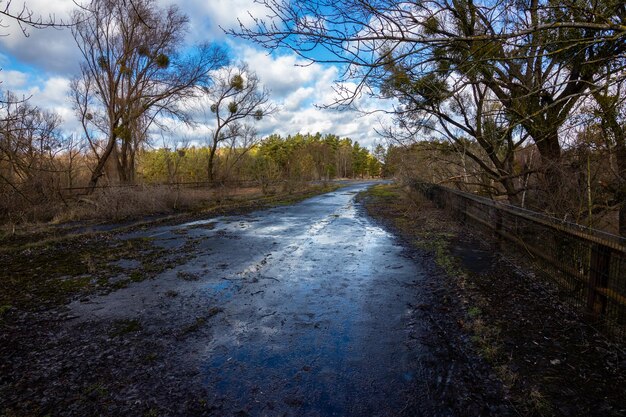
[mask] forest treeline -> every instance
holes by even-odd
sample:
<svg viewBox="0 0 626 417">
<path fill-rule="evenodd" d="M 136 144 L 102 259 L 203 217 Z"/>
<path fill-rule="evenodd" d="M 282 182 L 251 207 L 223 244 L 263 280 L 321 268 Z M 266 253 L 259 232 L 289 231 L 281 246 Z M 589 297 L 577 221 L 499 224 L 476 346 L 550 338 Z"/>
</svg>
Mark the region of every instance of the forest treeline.
<svg viewBox="0 0 626 417">
<path fill-rule="evenodd" d="M 297 134 L 285 136 L 275 134 L 271 135 L 250 148 L 219 148 L 216 155 L 214 181 L 223 183 L 243 181 L 253 181 L 261 185 L 281 181 L 296 181 L 329 180 L 337 178 L 365 178 L 378 177 L 382 169 L 382 162 L 378 159 L 384 157 L 384 148 L 379 145 L 376 149 L 378 158 L 357 142 L 331 134 Z M 138 175 L 145 183 L 170 183 L 203 182 L 208 181 L 207 166 L 210 148 L 192 146 L 187 148 L 146 150 L 141 153 L 138 165 Z"/>
</svg>

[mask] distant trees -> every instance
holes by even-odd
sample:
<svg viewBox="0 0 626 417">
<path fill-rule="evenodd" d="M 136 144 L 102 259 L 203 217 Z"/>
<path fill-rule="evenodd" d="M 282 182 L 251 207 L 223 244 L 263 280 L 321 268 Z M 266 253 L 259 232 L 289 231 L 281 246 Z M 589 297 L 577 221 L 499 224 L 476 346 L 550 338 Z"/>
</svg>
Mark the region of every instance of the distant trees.
<svg viewBox="0 0 626 417">
<path fill-rule="evenodd" d="M 19 97 L 10 91 L 0 90 L 0 217 L 15 222 L 24 220 L 28 217 L 24 208 L 37 202 L 55 198 L 64 173 L 71 180 L 75 164 L 67 163 L 58 156 L 66 152 L 75 157 L 76 146 L 72 139 L 63 137 L 59 128 L 62 119 L 58 114 L 40 109 L 29 102 L 30 97 Z M 0 36 L 9 36 L 10 23 L 16 23 L 24 36 L 29 36 L 28 29 L 63 28 L 72 25 L 50 15 L 43 17 L 24 3 L 6 0 L 0 2 Z"/>
<path fill-rule="evenodd" d="M 61 137 L 58 129 L 61 120 L 59 116 L 53 113 L 40 110 L 10 93 L 6 93 L 2 97 L 3 102 L 0 127 L 0 177 L 5 184 L 16 189 L 17 185 L 27 182 L 33 183 L 42 172 L 52 168 L 46 165 L 51 161 L 53 155 L 61 146 Z"/>
<path fill-rule="evenodd" d="M 191 146 L 180 149 L 163 148 L 143 151 L 138 157 L 138 170 L 141 175 L 142 182 L 153 183 L 201 182 L 207 180 L 207 174 L 206 167 L 208 159 L 209 149 L 206 147 L 199 148 Z"/>
<path fill-rule="evenodd" d="M 213 82 L 211 86 L 204 89 L 205 93 L 201 100 L 208 108 L 210 115 L 204 110 L 206 120 L 214 119 L 214 126 L 210 133 L 210 150 L 207 169 L 210 182 L 215 179 L 214 165 L 215 155 L 219 146 L 224 143 L 230 143 L 230 148 L 249 149 L 256 141 L 256 133 L 250 123 L 254 121 L 258 121 L 274 112 L 276 108 L 269 100 L 269 91 L 260 85 L 257 75 L 244 64 L 239 64 L 225 67 L 213 73 Z"/>
<path fill-rule="evenodd" d="M 104 172 L 105 166 L 112 160 L 121 182 L 128 183 L 134 180 L 136 151 L 146 139 L 148 131 L 158 116 L 167 116 L 185 119 L 186 115 L 179 103 L 199 94 L 199 86 L 208 84 L 210 71 L 224 65 L 225 59 L 224 53 L 219 49 L 207 46 L 198 47 L 193 53 L 182 53 L 181 49 L 188 18 L 174 6 L 163 9 L 159 8 L 154 0 L 133 0 L 133 7 L 128 7 L 123 1 L 109 0 L 93 0 L 87 8 L 76 12 L 72 32 L 84 59 L 81 68 L 81 74 L 72 83 L 72 96 L 75 108 L 90 147 L 97 160 L 88 186 L 93 189 Z"/>
<path fill-rule="evenodd" d="M 381 174 L 383 163 L 369 153 L 367 149 L 348 138 L 341 138 L 332 134 L 323 135 L 317 134 L 296 134 L 285 137 L 275 134 L 269 136 L 249 148 L 222 147 L 215 155 L 214 175 L 227 183 L 231 181 L 254 181 L 264 186 L 280 181 L 295 183 L 313 180 L 328 180 L 339 177 L 350 178 L 377 177 Z M 192 182 L 209 180 L 207 168 L 211 147 L 191 147 L 176 150 L 162 149 L 142 152 L 139 158 L 140 175 L 143 180 L 149 182 Z"/>
<path fill-rule="evenodd" d="M 323 136 L 319 133 L 314 135 L 306 135 L 298 134 L 284 138 L 279 135 L 271 135 L 260 144 L 259 149 L 260 156 L 266 159 L 281 172 L 281 177 L 287 179 L 301 179 L 305 180 L 328 179 L 339 177 L 348 178 L 360 178 L 380 175 L 382 163 L 369 153 L 367 149 L 348 138 L 341 139 L 335 135 L 331 134 Z"/>
<path fill-rule="evenodd" d="M 66 168 L 64 162 L 58 157 L 64 152 L 70 150 L 72 144 L 61 135 L 59 128 L 61 118 L 55 113 L 44 111 L 17 97 L 13 94 L 8 92 L 0 95 L 0 215 L 21 216 L 20 210 L 25 204 L 54 198 Z"/>
</svg>

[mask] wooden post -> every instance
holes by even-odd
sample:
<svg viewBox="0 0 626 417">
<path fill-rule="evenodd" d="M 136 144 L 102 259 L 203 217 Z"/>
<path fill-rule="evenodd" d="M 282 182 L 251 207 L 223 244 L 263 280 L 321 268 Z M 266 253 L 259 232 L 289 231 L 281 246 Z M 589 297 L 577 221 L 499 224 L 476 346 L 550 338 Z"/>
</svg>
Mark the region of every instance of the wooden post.
<svg viewBox="0 0 626 417">
<path fill-rule="evenodd" d="M 460 221 L 464 224 L 466 224 L 467 220 L 467 216 L 468 204 L 467 199 L 463 196 L 459 196 L 460 205 L 459 210 L 459 217 Z"/>
<path fill-rule="evenodd" d="M 495 218 L 496 216 L 495 223 L 495 229 L 494 229 L 496 241 L 500 242 L 501 238 L 502 225 L 503 223 L 502 214 L 501 210 L 496 207 L 494 208 L 495 212 Z"/>
<path fill-rule="evenodd" d="M 600 288 L 607 288 L 608 285 L 611 251 L 609 247 L 599 244 L 594 244 L 591 249 L 591 253 L 587 299 L 587 310 L 594 318 L 599 319 L 605 314 L 607 301 L 605 295 L 596 290 Z"/>
</svg>

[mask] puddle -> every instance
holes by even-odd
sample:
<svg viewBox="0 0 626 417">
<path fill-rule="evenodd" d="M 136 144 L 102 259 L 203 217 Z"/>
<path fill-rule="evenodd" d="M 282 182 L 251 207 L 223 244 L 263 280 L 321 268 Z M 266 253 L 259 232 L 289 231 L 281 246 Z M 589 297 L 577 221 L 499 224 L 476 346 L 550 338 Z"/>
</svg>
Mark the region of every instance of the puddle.
<svg viewBox="0 0 626 417">
<path fill-rule="evenodd" d="M 231 299 L 235 293 L 239 291 L 240 287 L 236 285 L 231 281 L 227 280 L 222 280 L 222 281 L 210 283 L 203 283 L 202 288 L 202 292 L 206 295 L 212 298 L 217 298 L 222 301 L 225 301 Z"/>
<path fill-rule="evenodd" d="M 403 324 L 411 294 L 406 290 L 421 273 L 388 233 L 358 214 L 352 200 L 362 186 L 348 192 L 334 193 L 276 211 L 260 212 L 253 226 L 241 228 L 241 222 L 234 220 L 228 231 L 242 238 L 231 243 L 243 251 L 252 248 L 245 242 L 253 235 L 261 253 L 263 247 L 272 249 L 248 262 L 230 263 L 226 271 L 229 280 L 206 285 L 203 290 L 213 298 L 225 300 L 223 320 L 213 330 L 213 339 L 205 346 L 203 371 L 207 386 L 213 387 L 215 398 L 223 400 L 223 414 L 231 415 L 242 409 L 249 415 L 396 415 L 406 404 L 407 394 L 416 390 L 420 365 L 416 358 L 418 352 L 408 352 L 405 347 L 406 334 Z"/>
<path fill-rule="evenodd" d="M 354 195 L 367 186 L 362 184 L 289 206 L 256 212 L 245 217 L 237 216 L 191 222 L 176 228 L 189 231 L 186 235 L 176 234 L 174 227 L 150 229 L 138 237 L 154 236 L 154 244 L 178 250 L 186 241 L 195 241 L 184 254 L 190 258 L 186 263 L 163 273 L 153 280 L 138 283 L 96 300 L 88 305 L 74 306 L 74 312 L 90 311 L 93 317 L 125 318 L 131 314 L 142 321 L 156 320 L 155 309 L 163 323 L 174 328 L 189 322 L 189 317 L 206 315 L 207 308 L 219 309 L 220 315 L 205 322 L 206 331 L 187 336 L 188 344 L 177 347 L 193 354 L 185 359 L 198 369 L 205 388 L 210 391 L 208 403 L 217 407 L 220 415 L 338 415 L 399 415 L 413 409 L 422 392 L 420 349 L 415 339 L 408 341 L 407 318 L 414 311 L 405 307 L 416 300 L 409 289 L 421 275 L 420 267 L 407 258 L 392 236 L 363 216 L 354 202 Z M 411 324 L 411 334 L 419 333 L 419 324 Z"/>
</svg>

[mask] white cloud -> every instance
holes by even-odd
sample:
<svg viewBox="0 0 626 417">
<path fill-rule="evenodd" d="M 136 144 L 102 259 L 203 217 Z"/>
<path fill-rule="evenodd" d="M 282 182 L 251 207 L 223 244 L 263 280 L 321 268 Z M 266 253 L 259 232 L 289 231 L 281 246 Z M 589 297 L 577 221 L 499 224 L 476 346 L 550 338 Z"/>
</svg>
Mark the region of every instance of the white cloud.
<svg viewBox="0 0 626 417">
<path fill-rule="evenodd" d="M 340 111 L 315 107 L 334 103 L 338 97 L 333 85 L 339 73 L 336 67 L 315 64 L 307 65 L 295 55 L 268 56 L 265 51 L 244 47 L 238 50 L 238 58 L 247 62 L 250 69 L 256 72 L 262 84 L 271 91 L 271 100 L 280 108 L 279 112 L 255 123 L 260 135 L 265 136 L 274 133 L 285 135 L 297 133 L 331 133 L 357 140 L 364 146 L 372 146 L 380 140 L 374 129 L 380 127 L 381 114 L 363 114 L 350 110 Z M 377 101 L 363 95 L 356 99 L 359 108 L 368 111 L 373 111 L 389 104 Z M 191 132 L 185 127 L 179 131 L 182 136 L 200 137 L 210 129 L 212 121 L 210 119 Z M 343 84 L 344 88 L 355 90 L 356 84 Z"/>
<path fill-rule="evenodd" d="M 295 91 L 290 94 L 285 98 L 284 103 L 282 107 L 284 111 L 297 111 L 305 101 L 309 100 L 315 91 L 313 87 L 300 87 Z"/>
<path fill-rule="evenodd" d="M 4 18 L 2 23 L 7 26 L 0 29 L 5 36 L 0 37 L 0 45 L 4 54 L 11 55 L 14 59 L 22 64 L 36 67 L 48 72 L 63 73 L 76 71 L 78 67 L 79 54 L 69 29 L 56 29 L 52 28 L 40 29 L 26 28 L 28 36 L 24 36 L 17 22 L 9 18 Z M 76 5 L 73 0 L 28 0 L 25 4 L 32 12 L 35 19 L 41 18 L 44 22 L 51 19 L 59 23 L 70 21 L 71 12 L 75 9 Z M 12 14 L 18 13 L 24 2 L 14 2 L 11 9 Z"/>
<path fill-rule="evenodd" d="M 289 55 L 271 56 L 264 50 L 260 50 L 249 47 L 244 47 L 234 51 L 238 57 L 248 63 L 251 70 L 255 71 L 259 76 L 265 86 L 269 88 L 276 97 L 283 97 L 303 86 L 316 82 L 322 82 L 330 85 L 336 76 L 337 72 L 336 67 L 325 67 L 319 64 L 312 64 L 308 65 L 293 54 Z"/>
<path fill-rule="evenodd" d="M 236 29 L 239 25 L 239 21 L 245 24 L 251 24 L 252 20 L 250 14 L 258 16 L 262 16 L 266 14 L 265 7 L 251 0 L 183 0 L 175 2 L 168 0 L 159 0 L 158 2 L 161 7 L 171 4 L 175 4 L 190 17 L 190 41 L 195 42 L 201 42 L 221 40 L 225 37 L 223 29 Z"/>
<path fill-rule="evenodd" d="M 259 132 L 263 137 L 275 132 L 284 135 L 296 133 L 332 133 L 351 138 L 366 146 L 372 146 L 379 140 L 374 130 L 379 125 L 380 116 L 376 114 L 361 115 L 353 111 L 341 111 L 320 109 L 313 105 L 332 104 L 338 98 L 333 86 L 339 75 L 338 67 L 305 62 L 294 54 L 270 55 L 265 51 L 238 40 L 228 39 L 219 27 L 237 27 L 237 17 L 246 23 L 251 23 L 248 11 L 258 16 L 266 15 L 262 5 L 256 4 L 251 0 L 187 0 L 175 2 L 183 12 L 190 16 L 191 24 L 189 39 L 195 42 L 202 41 L 220 40 L 228 45 L 234 59 L 247 62 L 250 69 L 256 72 L 262 82 L 271 92 L 271 99 L 280 108 L 280 112 L 255 123 Z M 69 132 L 77 131 L 78 126 L 68 96 L 70 78 L 78 72 L 79 53 L 69 30 L 30 30 L 30 37 L 26 38 L 12 26 L 10 36 L 0 38 L 0 46 L 3 50 L 0 60 L 4 70 L 0 72 L 1 88 L 14 90 L 19 94 L 31 97 L 32 103 L 46 109 L 53 110 L 62 115 L 65 129 Z M 34 0 L 26 3 L 46 16 L 50 11 L 64 17 L 74 6 L 73 0 L 46 1 Z M 174 132 L 167 135 L 179 139 L 205 137 L 210 127 L 210 122 L 192 129 L 175 124 Z M 355 100 L 361 109 L 374 110 L 389 105 L 364 96 Z M 157 0 L 160 6 L 171 4 L 169 0 Z M 38 68 L 37 72 L 25 72 L 24 68 Z M 161 139 L 155 136 L 155 143 L 160 146 Z M 354 88 L 352 83 L 343 86 Z"/>
<path fill-rule="evenodd" d="M 0 47 L 4 53 L 11 56 L 22 65 L 32 66 L 42 71 L 60 74 L 77 72 L 81 57 L 69 28 L 59 29 L 39 29 L 27 28 L 28 36 L 24 36 L 17 22 L 5 16 L 1 22 L 5 27 L 0 26 L 0 35 Z M 209 42 L 224 42 L 226 38 L 222 28 L 237 28 L 240 21 L 247 24 L 252 22 L 250 14 L 258 16 L 266 14 L 264 6 L 251 0 L 157 0 L 157 6 L 166 7 L 173 4 L 180 8 L 182 12 L 189 16 L 190 22 L 187 39 L 189 44 Z M 45 21 L 51 18 L 58 22 L 69 22 L 73 11 L 78 8 L 74 0 L 26 0 L 26 2 L 14 2 L 11 9 L 12 14 L 17 14 L 24 4 L 33 12 L 35 17 L 40 17 Z M 0 64 L 4 64 L 0 55 Z"/>
<path fill-rule="evenodd" d="M 20 90 L 24 88 L 28 80 L 28 74 L 19 71 L 11 70 L 4 70 L 0 72 L 0 84 L 3 89 L 11 91 Z"/>
<path fill-rule="evenodd" d="M 70 88 L 70 78 L 59 76 L 52 76 L 48 78 L 41 78 L 29 73 L 12 70 L 4 70 L 0 72 L 0 83 L 2 89 L 10 91 L 20 98 L 28 99 L 30 104 L 38 107 L 44 110 L 54 112 L 61 116 L 63 120 L 63 130 L 68 133 L 73 132 L 77 132 L 79 126 L 74 114 L 68 95 Z"/>
<path fill-rule="evenodd" d="M 32 102 L 40 107 L 44 107 L 59 114 L 66 121 L 66 128 L 73 124 L 74 116 L 68 96 L 70 89 L 70 79 L 62 77 L 51 77 L 44 82 L 43 85 L 32 90 Z"/>
</svg>

